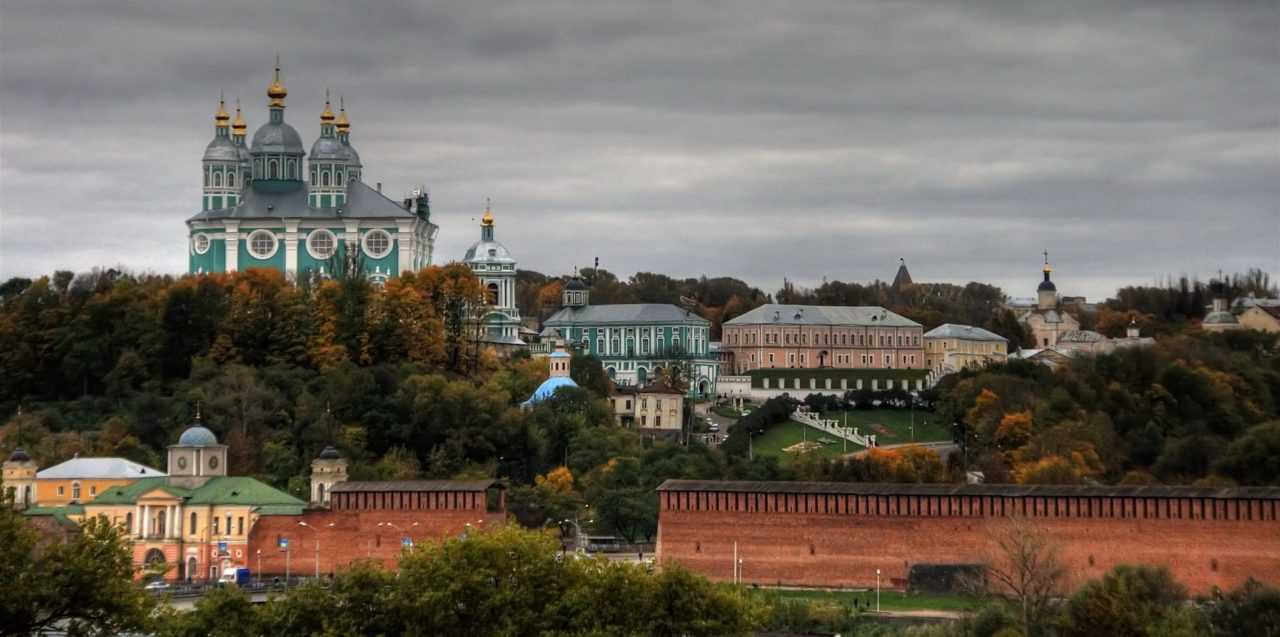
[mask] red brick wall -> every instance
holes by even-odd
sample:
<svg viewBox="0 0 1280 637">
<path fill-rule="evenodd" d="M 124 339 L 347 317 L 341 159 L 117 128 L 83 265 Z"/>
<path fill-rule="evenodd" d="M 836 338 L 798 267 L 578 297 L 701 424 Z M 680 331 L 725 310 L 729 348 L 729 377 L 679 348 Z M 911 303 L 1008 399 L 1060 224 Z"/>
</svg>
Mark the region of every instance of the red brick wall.
<svg viewBox="0 0 1280 637">
<path fill-rule="evenodd" d="M 761 494 L 760 509 L 768 498 L 768 511 L 731 511 L 728 500 L 714 501 L 714 494 L 677 494 L 688 499 L 677 504 L 671 492 L 663 493 L 658 536 L 658 559 L 664 563 L 675 561 L 716 580 L 731 580 L 735 541 L 745 583 L 864 587 L 874 586 L 879 567 L 883 586 L 902 586 L 912 563 L 982 563 L 992 554 L 990 532 L 1005 518 L 990 509 L 991 498 L 981 512 L 968 504 L 954 506 L 959 499 L 898 497 L 882 499 L 880 512 L 864 506 L 877 498 L 862 496 L 864 505 L 828 502 Z M 1033 521 L 1060 542 L 1071 587 L 1100 576 L 1118 563 L 1166 565 L 1195 593 L 1207 593 L 1211 587 L 1232 588 L 1250 576 L 1280 585 L 1280 503 L 1273 501 L 1218 501 L 1216 510 L 1203 508 L 1202 501 L 1185 501 L 1181 520 L 1150 509 L 1155 504 L 1132 499 L 1116 499 L 1115 517 L 1082 517 L 1091 513 L 1060 502 L 1056 512 L 1051 498 L 1028 499 Z M 1005 507 L 1004 514 L 1024 515 L 1020 508 Z"/>
<path fill-rule="evenodd" d="M 256 573 L 259 569 L 258 551 L 261 550 L 261 572 L 265 575 L 284 575 L 286 568 L 286 553 L 278 548 L 278 540 L 282 537 L 288 538 L 290 547 L 290 572 L 295 575 L 313 575 L 316 567 L 316 543 L 319 542 L 319 567 L 322 574 L 340 571 L 355 561 L 370 558 L 381 560 L 386 568 L 395 568 L 401 551 L 401 538 L 407 535 L 417 544 L 461 534 L 468 523 L 475 528 L 484 528 L 503 523 L 506 513 L 486 513 L 482 507 L 478 510 L 427 510 L 309 511 L 297 516 L 264 516 L 258 519 L 250 534 L 247 566 Z M 298 522 L 306 522 L 307 527 L 300 526 Z"/>
</svg>

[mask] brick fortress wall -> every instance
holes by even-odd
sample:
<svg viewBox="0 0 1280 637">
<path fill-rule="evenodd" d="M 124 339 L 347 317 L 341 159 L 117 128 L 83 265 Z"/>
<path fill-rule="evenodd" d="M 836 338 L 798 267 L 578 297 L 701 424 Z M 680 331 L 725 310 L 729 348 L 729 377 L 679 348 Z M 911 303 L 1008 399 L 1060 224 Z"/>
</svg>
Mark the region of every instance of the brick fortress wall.
<svg viewBox="0 0 1280 637">
<path fill-rule="evenodd" d="M 296 576 L 312 576 L 316 571 L 318 542 L 319 570 L 322 575 L 342 571 L 358 560 L 372 559 L 380 561 L 385 568 L 396 569 L 402 549 L 402 539 L 409 536 L 415 545 L 461 535 L 468 528 L 483 529 L 504 523 L 506 514 L 500 505 L 497 511 L 487 511 L 485 492 L 389 492 L 332 493 L 331 509 L 309 510 L 300 515 L 274 515 L 260 517 L 250 533 L 246 567 L 267 576 L 283 575 L 286 570 L 286 552 L 279 548 L 281 538 L 289 541 L 289 571 Z M 261 566 L 257 559 L 261 551 Z"/>
<path fill-rule="evenodd" d="M 902 485 L 903 494 L 841 494 L 684 491 L 666 489 L 661 494 L 657 555 L 661 563 L 676 562 L 716 580 L 732 580 L 735 541 L 743 582 L 826 587 L 873 587 L 879 568 L 883 587 L 903 587 L 912 564 L 972 564 L 985 562 L 994 554 L 991 534 L 1010 516 L 1025 517 L 1060 542 L 1062 560 L 1068 570 L 1068 587 L 1099 577 L 1118 564 L 1166 565 L 1194 593 L 1208 593 L 1213 586 L 1231 589 L 1251 577 L 1280 584 L 1280 489 L 1269 499 L 1151 498 L 1134 496 L 922 495 L 905 493 L 915 485 Z M 896 485 L 866 485 L 890 490 Z"/>
</svg>

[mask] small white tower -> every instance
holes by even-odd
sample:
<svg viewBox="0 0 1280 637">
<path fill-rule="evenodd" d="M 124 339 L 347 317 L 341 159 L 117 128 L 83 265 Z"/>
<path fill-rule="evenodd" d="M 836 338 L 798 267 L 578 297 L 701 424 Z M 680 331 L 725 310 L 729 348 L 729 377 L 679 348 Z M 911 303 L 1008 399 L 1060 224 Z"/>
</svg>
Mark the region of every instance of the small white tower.
<svg viewBox="0 0 1280 637">
<path fill-rule="evenodd" d="M 1051 280 L 1052 268 L 1048 262 L 1047 250 L 1044 254 L 1043 276 L 1043 280 L 1039 285 L 1037 290 L 1038 296 L 1038 308 L 1042 310 L 1056 309 L 1058 301 L 1056 286 Z"/>
<path fill-rule="evenodd" d="M 170 484 L 187 488 L 196 488 L 205 484 L 210 478 L 227 476 L 227 446 L 218 443 L 215 434 L 200 423 L 200 415 L 197 407 L 196 421 L 181 434 L 177 444 L 169 446 L 167 470 Z"/>
<path fill-rule="evenodd" d="M 15 508 L 23 509 L 37 505 L 36 490 L 36 480 L 38 465 L 22 448 L 16 448 L 3 464 L 3 479 L 4 487 L 12 501 Z"/>
<path fill-rule="evenodd" d="M 310 486 L 311 492 L 310 501 L 313 506 L 322 507 L 329 507 L 331 489 L 335 484 L 347 481 L 347 462 L 333 446 L 327 446 L 311 464 L 311 471 Z"/>
</svg>

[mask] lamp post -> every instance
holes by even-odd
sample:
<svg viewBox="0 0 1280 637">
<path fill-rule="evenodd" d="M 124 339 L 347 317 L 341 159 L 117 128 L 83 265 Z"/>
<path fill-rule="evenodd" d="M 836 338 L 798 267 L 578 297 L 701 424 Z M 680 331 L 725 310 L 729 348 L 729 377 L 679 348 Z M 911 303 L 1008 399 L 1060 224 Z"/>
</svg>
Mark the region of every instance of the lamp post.
<svg viewBox="0 0 1280 637">
<path fill-rule="evenodd" d="M 257 577 L 259 586 L 261 585 L 262 577 L 262 553 L 261 549 L 256 549 L 257 563 Z"/>
<path fill-rule="evenodd" d="M 313 531 L 315 534 L 314 538 L 315 542 L 314 575 L 315 579 L 319 580 L 319 568 L 320 550 L 318 533 L 318 529 L 308 524 L 304 521 L 300 521 L 298 525 Z"/>
<path fill-rule="evenodd" d="M 415 527 L 419 526 L 419 522 L 413 522 L 407 529 L 403 529 L 391 522 L 379 522 L 377 526 L 381 527 L 385 526 L 386 527 L 395 529 L 402 533 L 408 533 L 408 529 Z M 467 523 L 464 526 L 469 528 L 471 524 Z M 412 550 L 412 544 L 410 544 L 410 550 Z M 401 543 L 403 547 L 403 537 Z M 412 540 L 411 535 L 410 538 Z"/>
<path fill-rule="evenodd" d="M 876 571 L 876 612 L 879 613 L 880 611 L 880 580 L 881 570 L 877 568 Z"/>
</svg>

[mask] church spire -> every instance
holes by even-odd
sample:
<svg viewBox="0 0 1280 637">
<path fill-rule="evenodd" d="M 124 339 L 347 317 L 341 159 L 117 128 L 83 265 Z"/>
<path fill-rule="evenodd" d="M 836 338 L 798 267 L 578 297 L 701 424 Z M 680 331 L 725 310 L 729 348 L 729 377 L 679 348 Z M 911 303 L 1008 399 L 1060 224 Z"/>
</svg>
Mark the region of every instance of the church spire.
<svg viewBox="0 0 1280 637">
<path fill-rule="evenodd" d="M 232 131 L 234 136 L 238 138 L 238 140 L 242 142 L 247 132 L 247 125 L 242 115 L 239 98 L 236 99 L 236 107 L 235 118 L 232 124 Z"/>
<path fill-rule="evenodd" d="M 215 123 L 215 132 L 217 136 L 223 137 L 227 135 L 227 130 L 229 123 L 229 115 L 225 108 L 225 101 L 224 97 L 220 92 L 219 104 L 218 108 L 214 115 Z"/>
<path fill-rule="evenodd" d="M 494 241 L 494 218 L 491 211 L 491 201 L 486 197 L 486 205 L 485 212 L 481 220 L 481 241 Z"/>
<path fill-rule="evenodd" d="M 274 109 L 277 108 L 282 109 L 285 107 L 284 100 L 288 93 L 280 77 L 280 69 L 279 54 L 277 54 L 274 70 L 273 82 L 269 87 L 267 93 L 269 98 L 269 106 Z"/>
</svg>

